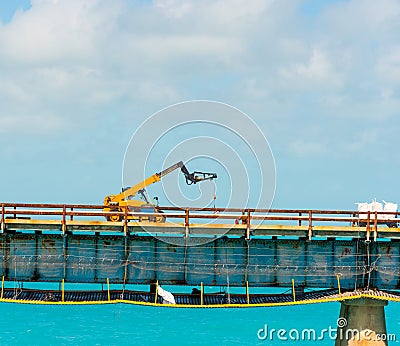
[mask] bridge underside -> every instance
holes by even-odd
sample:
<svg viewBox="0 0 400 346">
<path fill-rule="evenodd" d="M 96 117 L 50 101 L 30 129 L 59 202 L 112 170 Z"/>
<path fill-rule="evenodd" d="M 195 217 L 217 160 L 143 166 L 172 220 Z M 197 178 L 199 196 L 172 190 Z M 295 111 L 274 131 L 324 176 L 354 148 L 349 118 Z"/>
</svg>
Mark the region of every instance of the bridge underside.
<svg viewBox="0 0 400 346">
<path fill-rule="evenodd" d="M 395 240 L 387 241 L 366 242 L 360 239 L 349 240 L 325 239 L 321 240 L 262 238 L 247 239 L 235 237 L 223 237 L 202 245 L 204 238 L 190 238 L 190 245 L 197 241 L 201 244 L 197 246 L 189 246 L 188 240 L 179 237 L 182 246 L 172 245 L 178 238 L 126 235 L 43 234 L 37 233 L 6 233 L 0 234 L 1 275 L 7 280 L 26 281 L 94 283 L 106 283 L 149 284 L 158 280 L 160 284 L 187 285 L 197 286 L 201 283 L 210 286 L 242 286 L 283 287 L 300 286 L 324 288 L 337 288 L 340 283 L 342 289 L 368 288 L 391 289 L 400 289 L 399 277 L 400 259 L 400 242 Z"/>
</svg>

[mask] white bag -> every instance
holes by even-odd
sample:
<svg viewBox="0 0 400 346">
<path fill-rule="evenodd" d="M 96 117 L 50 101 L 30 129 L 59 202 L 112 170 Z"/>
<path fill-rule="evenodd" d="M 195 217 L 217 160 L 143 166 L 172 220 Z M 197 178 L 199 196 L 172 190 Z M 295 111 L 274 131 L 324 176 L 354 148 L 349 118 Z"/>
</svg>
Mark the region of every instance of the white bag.
<svg viewBox="0 0 400 346">
<path fill-rule="evenodd" d="M 383 201 L 385 203 L 384 208 L 384 212 L 397 212 L 398 208 L 398 204 L 396 203 L 394 203 Z M 396 218 L 396 215 L 392 214 L 384 214 L 383 213 L 382 218 L 386 220 L 388 219 L 392 219 Z"/>
<path fill-rule="evenodd" d="M 359 215 L 359 219 L 364 219 L 365 221 L 368 217 L 367 211 L 371 212 L 370 213 L 370 220 L 375 220 L 375 212 L 379 212 L 377 216 L 378 220 L 384 220 L 393 219 L 397 216 L 393 214 L 383 214 L 383 212 L 397 212 L 398 204 L 389 202 L 383 201 L 385 205 L 379 202 L 378 203 L 375 198 L 371 203 L 356 203 L 358 207 L 358 212 L 365 212 Z"/>
<path fill-rule="evenodd" d="M 358 212 L 368 212 L 369 210 L 369 204 L 367 203 L 354 203 L 359 207 L 357 208 Z M 359 219 L 367 219 L 368 214 L 366 213 L 364 214 L 359 214 Z"/>
<path fill-rule="evenodd" d="M 172 293 L 163 289 L 161 286 L 158 286 L 158 295 L 163 298 L 163 304 L 176 304 L 175 299 Z"/>
</svg>

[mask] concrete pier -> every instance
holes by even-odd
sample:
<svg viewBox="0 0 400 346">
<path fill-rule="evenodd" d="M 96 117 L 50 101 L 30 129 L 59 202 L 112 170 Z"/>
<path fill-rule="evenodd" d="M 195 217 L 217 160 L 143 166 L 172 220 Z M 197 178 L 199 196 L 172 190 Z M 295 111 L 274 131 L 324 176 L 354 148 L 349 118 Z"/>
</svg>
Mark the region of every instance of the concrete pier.
<svg viewBox="0 0 400 346">
<path fill-rule="evenodd" d="M 371 299 L 367 298 L 353 300 L 342 301 L 341 304 L 340 316 L 338 320 L 337 337 L 335 346 L 383 346 L 388 345 L 384 307 L 389 303 L 384 300 Z"/>
</svg>

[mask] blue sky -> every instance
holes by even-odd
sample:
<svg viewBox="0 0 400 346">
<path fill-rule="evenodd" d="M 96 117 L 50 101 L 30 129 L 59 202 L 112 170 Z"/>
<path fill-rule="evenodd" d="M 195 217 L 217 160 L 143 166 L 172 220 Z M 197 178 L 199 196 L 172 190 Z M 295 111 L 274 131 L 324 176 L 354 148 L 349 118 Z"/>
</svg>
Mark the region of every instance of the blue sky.
<svg viewBox="0 0 400 346">
<path fill-rule="evenodd" d="M 3 23 L 9 23 L 12 19 L 16 11 L 23 11 L 28 10 L 31 6 L 31 4 L 29 0 L 2 0 L 0 3 L 0 17 Z"/>
<path fill-rule="evenodd" d="M 351 209 L 355 203 L 376 198 L 400 203 L 398 173 L 400 169 L 398 133 L 400 129 L 400 2 L 395 0 L 308 1 L 304 0 L 204 1 L 161 0 L 152 2 L 120 0 L 112 1 L 91 0 L 85 1 L 57 0 L 1 1 L 0 6 L 0 193 L 2 201 L 31 202 L 101 203 L 104 195 L 120 191 L 123 155 L 133 133 L 151 114 L 174 103 L 195 99 L 209 99 L 229 104 L 250 115 L 268 139 L 276 161 L 277 183 L 273 206 L 277 208 L 318 208 Z M 218 189 L 221 194 L 228 188 L 222 184 Z"/>
</svg>

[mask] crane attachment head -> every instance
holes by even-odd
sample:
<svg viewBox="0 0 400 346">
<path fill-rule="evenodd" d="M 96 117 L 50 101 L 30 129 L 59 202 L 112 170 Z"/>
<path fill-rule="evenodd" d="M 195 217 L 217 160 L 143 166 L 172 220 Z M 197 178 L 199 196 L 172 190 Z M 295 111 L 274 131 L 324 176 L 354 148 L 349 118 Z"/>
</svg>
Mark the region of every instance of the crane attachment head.
<svg viewBox="0 0 400 346">
<path fill-rule="evenodd" d="M 185 165 L 181 166 L 181 170 L 185 177 L 187 185 L 190 185 L 195 184 L 202 181 L 209 180 L 213 180 L 214 178 L 218 178 L 216 173 L 212 173 L 195 171 L 191 174 L 187 169 Z"/>
</svg>

